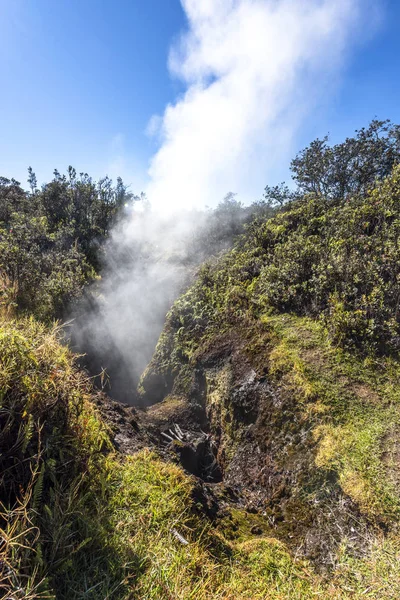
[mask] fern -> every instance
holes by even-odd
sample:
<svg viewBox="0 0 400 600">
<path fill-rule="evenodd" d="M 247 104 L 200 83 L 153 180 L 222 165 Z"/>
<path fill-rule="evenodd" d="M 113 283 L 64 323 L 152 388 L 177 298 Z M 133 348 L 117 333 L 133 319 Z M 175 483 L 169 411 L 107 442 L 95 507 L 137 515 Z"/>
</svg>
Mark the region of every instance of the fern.
<svg viewBox="0 0 400 600">
<path fill-rule="evenodd" d="M 38 508 L 41 502 L 43 491 L 43 486 L 45 470 L 45 465 L 46 464 L 42 463 L 39 473 L 38 478 L 35 484 L 33 489 L 32 502 L 32 510 L 37 511 Z"/>
<path fill-rule="evenodd" d="M 34 420 L 32 414 L 29 414 L 27 423 L 23 429 L 23 438 L 22 445 L 21 450 L 22 448 L 22 453 L 25 454 L 34 431 Z"/>
</svg>

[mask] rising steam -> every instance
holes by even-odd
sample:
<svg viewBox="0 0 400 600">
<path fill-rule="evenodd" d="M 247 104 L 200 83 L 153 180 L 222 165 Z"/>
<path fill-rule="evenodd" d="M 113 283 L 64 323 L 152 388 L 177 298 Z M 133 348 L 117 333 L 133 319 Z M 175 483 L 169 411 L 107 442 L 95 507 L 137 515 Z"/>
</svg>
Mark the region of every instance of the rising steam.
<svg viewBox="0 0 400 600">
<path fill-rule="evenodd" d="M 269 173 L 277 167 L 304 115 L 313 110 L 324 89 L 330 90 L 349 47 L 349 38 L 354 42 L 361 4 L 360 0 L 181 0 L 188 22 L 187 30 L 171 50 L 169 61 L 170 73 L 184 83 L 186 91 L 177 102 L 166 107 L 163 117 L 151 120 L 151 130 L 156 130 L 162 141 L 160 148 L 152 160 L 149 172 L 151 179 L 147 192 L 152 204 L 158 208 L 215 205 L 229 189 L 237 192 L 243 201 L 259 198 Z M 368 2 L 363 2 L 363 10 L 369 11 Z"/>
<path fill-rule="evenodd" d="M 107 366 L 111 373 L 114 392 L 119 387 L 118 397 L 131 402 L 138 377 L 151 355 L 168 309 L 188 275 L 187 260 L 193 232 L 200 216 L 181 209 L 217 204 L 229 190 L 237 192 L 241 201 L 258 199 L 268 181 L 268 171 L 273 169 L 286 151 L 306 112 L 314 108 L 328 82 L 330 92 L 360 21 L 360 0 L 181 0 L 187 19 L 187 29 L 171 50 L 169 64 L 171 74 L 183 81 L 186 91 L 175 103 L 167 106 L 162 117 L 152 117 L 150 128 L 158 133 L 161 146 L 151 161 L 147 194 L 154 211 L 133 214 L 115 230 L 107 251 L 108 260 L 99 295 L 93 296 L 86 312 L 77 319 L 74 334 L 79 349 L 89 351 L 94 371 Z M 368 8 L 368 1 L 363 1 L 363 11 Z"/>
</svg>

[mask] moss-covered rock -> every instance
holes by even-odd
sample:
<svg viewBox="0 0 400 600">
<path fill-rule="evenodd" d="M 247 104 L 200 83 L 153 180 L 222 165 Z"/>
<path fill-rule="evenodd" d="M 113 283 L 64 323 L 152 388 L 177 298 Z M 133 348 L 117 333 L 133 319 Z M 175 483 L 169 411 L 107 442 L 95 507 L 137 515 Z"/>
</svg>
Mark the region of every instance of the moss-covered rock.
<svg viewBox="0 0 400 600">
<path fill-rule="evenodd" d="M 323 564 L 330 552 L 333 564 L 342 545 L 347 543 L 355 557 L 366 552 L 366 540 L 390 531 L 397 532 L 400 513 L 399 475 L 396 465 L 399 417 L 398 388 L 400 365 L 397 346 L 400 249 L 397 244 L 400 210 L 398 182 L 398 168 L 367 197 L 332 203 L 316 198 L 298 200 L 268 222 L 253 223 L 234 249 L 214 265 L 205 265 L 193 286 L 173 305 L 149 368 L 153 377 L 168 374 L 170 391 L 204 408 L 210 430 L 218 446 L 218 458 L 226 485 L 235 490 L 243 506 L 265 515 L 266 527 L 297 551 Z"/>
</svg>

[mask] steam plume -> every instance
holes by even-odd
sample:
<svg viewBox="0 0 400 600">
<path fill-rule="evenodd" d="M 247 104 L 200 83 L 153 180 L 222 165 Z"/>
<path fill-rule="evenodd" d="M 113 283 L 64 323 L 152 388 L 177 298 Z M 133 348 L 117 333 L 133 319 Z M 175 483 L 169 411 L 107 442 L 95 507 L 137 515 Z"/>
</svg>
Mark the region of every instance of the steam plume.
<svg viewBox="0 0 400 600">
<path fill-rule="evenodd" d="M 95 371 L 104 366 L 112 372 L 114 392 L 120 398 L 133 402 L 133 391 L 142 370 L 151 356 L 167 310 L 178 293 L 188 272 L 186 258 L 191 236 L 200 214 L 181 209 L 216 204 L 231 190 L 238 193 L 241 201 L 258 199 L 268 180 L 268 168 L 273 169 L 290 143 L 304 115 L 315 106 L 328 82 L 330 91 L 360 20 L 360 0 L 181 0 L 188 22 L 187 29 L 171 50 L 169 62 L 170 73 L 182 81 L 186 91 L 176 103 L 167 106 L 162 117 L 151 119 L 150 129 L 159 133 L 161 144 L 150 165 L 150 182 L 147 193 L 154 212 L 135 213 L 114 231 L 107 253 L 108 260 L 99 296 L 94 297 L 88 311 L 76 321 L 75 338 L 81 351 L 89 350 Z M 369 8 L 367 0 L 363 0 L 363 11 Z"/>
<path fill-rule="evenodd" d="M 361 2 L 355 0 L 181 0 L 188 22 L 188 28 L 171 50 L 169 61 L 170 72 L 184 83 L 186 91 L 176 103 L 167 106 L 162 118 L 152 118 L 151 130 L 157 130 L 162 142 L 151 162 L 149 173 L 151 180 L 147 192 L 152 204 L 158 208 L 215 205 L 229 189 L 237 192 L 243 201 L 253 200 L 259 197 L 266 182 L 268 170 L 276 167 L 305 113 L 313 109 L 323 89 L 336 76 L 343 61 L 350 37 L 354 40 Z M 363 10 L 371 8 L 366 1 Z"/>
</svg>

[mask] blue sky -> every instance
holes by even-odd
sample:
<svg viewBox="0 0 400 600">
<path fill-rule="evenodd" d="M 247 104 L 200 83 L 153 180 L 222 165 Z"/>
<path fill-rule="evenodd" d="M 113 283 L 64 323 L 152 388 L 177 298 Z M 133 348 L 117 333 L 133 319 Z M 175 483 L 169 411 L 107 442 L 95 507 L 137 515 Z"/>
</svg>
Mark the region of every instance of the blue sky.
<svg viewBox="0 0 400 600">
<path fill-rule="evenodd" d="M 0 0 L 1 35 L 0 40 L 1 91 L 0 96 L 0 174 L 26 182 L 26 168 L 32 164 L 40 182 L 50 178 L 54 168 L 64 171 L 69 164 L 96 177 L 107 173 L 115 177 L 120 171 L 137 193 L 146 186 L 146 174 L 150 160 L 157 150 L 157 141 L 145 134 L 148 123 L 153 114 L 162 115 L 166 105 L 176 100 L 184 90 L 183 83 L 169 74 L 167 66 L 170 44 L 186 26 L 185 14 L 178 0 Z M 292 154 L 314 138 L 329 131 L 334 141 L 339 140 L 374 117 L 387 118 L 400 123 L 400 35 L 400 2 L 393 0 L 382 3 L 382 17 L 378 27 L 348 49 L 345 61 L 330 93 L 323 96 L 311 115 L 306 115 L 290 144 Z M 270 184 L 280 181 L 287 168 L 287 164 L 268 174 Z"/>
<path fill-rule="evenodd" d="M 154 150 L 154 144 L 145 134 L 146 125 L 152 114 L 162 111 L 166 102 L 174 97 L 177 85 L 170 78 L 166 67 L 169 44 L 184 23 L 184 17 L 179 1 L 170 0 L 27 0 L 0 0 L 0 16 L 6 35 L 0 39 L 0 61 L 2 77 L 0 100 L 1 135 L 0 142 L 0 167 L 3 175 L 24 178 L 27 165 L 32 164 L 41 179 L 50 177 L 53 169 L 64 170 L 71 162 L 78 169 L 100 177 L 122 153 L 133 165 L 132 172 L 138 171 L 138 180 L 146 169 L 148 158 Z"/>
</svg>

